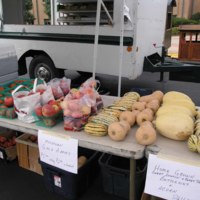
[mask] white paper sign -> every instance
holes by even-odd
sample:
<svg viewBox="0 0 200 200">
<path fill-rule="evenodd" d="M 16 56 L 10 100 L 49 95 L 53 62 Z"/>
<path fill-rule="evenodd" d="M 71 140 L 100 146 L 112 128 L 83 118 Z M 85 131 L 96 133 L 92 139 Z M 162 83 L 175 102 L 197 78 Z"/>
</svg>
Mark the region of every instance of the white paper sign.
<svg viewBox="0 0 200 200">
<path fill-rule="evenodd" d="M 155 155 L 150 154 L 149 156 L 147 173 L 145 189 L 145 193 L 155 196 L 170 200 L 200 200 L 200 195 L 199 193 L 200 189 L 200 167 L 182 163 L 160 158 Z"/>
<path fill-rule="evenodd" d="M 77 166 L 78 150 L 78 140 L 67 137 L 61 136 L 60 135 L 47 132 L 39 130 L 38 135 L 38 143 L 41 161 L 42 161 L 48 164 L 67 171 L 73 173 L 77 174 L 78 172 Z"/>
</svg>

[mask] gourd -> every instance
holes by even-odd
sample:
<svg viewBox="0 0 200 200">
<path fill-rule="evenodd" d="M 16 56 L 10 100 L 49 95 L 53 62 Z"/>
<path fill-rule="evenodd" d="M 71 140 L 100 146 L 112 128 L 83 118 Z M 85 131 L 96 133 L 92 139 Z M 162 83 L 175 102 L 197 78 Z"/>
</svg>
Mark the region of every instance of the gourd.
<svg viewBox="0 0 200 200">
<path fill-rule="evenodd" d="M 158 111 L 156 110 L 158 110 L 160 106 L 159 101 L 158 99 L 155 99 L 151 101 L 145 106 L 148 108 L 152 109 L 154 113 Z"/>
<path fill-rule="evenodd" d="M 122 127 L 123 126 L 127 133 L 129 132 L 131 128 L 130 124 L 126 121 L 122 120 L 123 121 L 119 121 L 119 123 Z"/>
<path fill-rule="evenodd" d="M 193 117 L 193 112 L 192 114 L 191 110 L 186 107 L 179 105 L 167 104 L 165 105 L 164 105 L 161 107 L 159 109 L 156 113 L 156 115 L 157 117 L 164 114 L 169 113 L 173 114 L 174 113 L 184 113 L 192 117 Z"/>
<path fill-rule="evenodd" d="M 79 168 L 86 164 L 87 160 L 88 159 L 84 156 L 79 156 L 78 161 L 78 168 Z"/>
<path fill-rule="evenodd" d="M 183 93 L 175 91 L 172 91 L 168 92 L 164 95 L 163 100 L 163 102 L 165 102 L 169 100 L 177 100 L 180 99 L 178 100 L 182 99 L 183 101 L 183 99 L 187 100 L 192 101 L 190 97 Z"/>
<path fill-rule="evenodd" d="M 153 110 L 149 108 L 144 109 L 142 112 L 146 113 L 144 112 L 148 113 L 150 113 L 148 114 L 153 116 L 154 114 Z"/>
<path fill-rule="evenodd" d="M 154 95 L 148 95 L 140 97 L 139 102 L 146 102 L 147 103 L 153 100 L 154 99 L 156 98 L 152 96 Z"/>
<path fill-rule="evenodd" d="M 126 129 L 122 124 L 118 122 L 115 122 L 111 124 L 108 127 L 108 134 L 111 139 L 115 141 L 120 141 L 124 140 L 127 134 L 128 133 Z"/>
<path fill-rule="evenodd" d="M 124 121 L 123 120 L 128 122 L 130 125 L 131 126 L 133 126 L 135 122 L 136 119 L 134 114 L 130 111 L 125 111 L 121 113 L 119 119 L 120 121 Z"/>
<path fill-rule="evenodd" d="M 157 136 L 156 130 L 152 127 L 154 126 L 150 124 L 152 123 L 146 122 L 142 124 L 136 131 L 135 138 L 137 143 L 143 145 L 149 145 L 153 144 L 156 140 Z"/>
<path fill-rule="evenodd" d="M 166 105 L 177 105 L 182 106 L 188 108 L 191 112 L 194 117 L 196 114 L 196 109 L 195 105 L 192 101 L 184 99 L 170 99 L 164 102 L 163 103 L 164 107 Z"/>
<path fill-rule="evenodd" d="M 184 113 L 176 113 L 170 114 L 172 113 L 166 113 L 166 114 L 158 116 L 155 121 L 156 130 L 162 135 L 168 138 L 175 140 L 186 140 L 192 133 L 193 135 L 194 127 L 194 122 L 192 118 L 188 115 Z"/>
<path fill-rule="evenodd" d="M 145 109 L 146 103 L 147 102 L 134 102 L 132 106 L 132 111 L 135 110 L 141 111 Z"/>
<path fill-rule="evenodd" d="M 153 120 L 153 116 L 149 113 L 145 112 L 140 112 L 137 116 L 136 121 L 139 126 L 144 122 L 147 121 L 152 121 Z"/>
<path fill-rule="evenodd" d="M 164 94 L 162 91 L 158 90 L 156 92 L 155 90 L 152 94 L 152 96 L 159 100 L 160 104 L 162 102 Z"/>
</svg>

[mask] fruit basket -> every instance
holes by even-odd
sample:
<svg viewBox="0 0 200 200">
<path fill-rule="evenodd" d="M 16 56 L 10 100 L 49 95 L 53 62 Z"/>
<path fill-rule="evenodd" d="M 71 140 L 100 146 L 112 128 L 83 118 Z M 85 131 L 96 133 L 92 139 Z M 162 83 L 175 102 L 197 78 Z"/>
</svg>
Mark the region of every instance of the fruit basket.
<svg viewBox="0 0 200 200">
<path fill-rule="evenodd" d="M 16 149 L 16 145 L 15 141 L 16 137 L 14 133 L 15 132 L 10 131 L 6 131 L 1 133 L 0 134 L 0 159 L 4 160 L 5 161 L 11 161 L 15 159 L 17 155 Z"/>
<path fill-rule="evenodd" d="M 13 119 L 17 117 L 16 113 L 15 112 L 14 104 L 13 103 L 13 99 L 11 95 L 12 94 L 8 94 L 6 93 L 4 98 L 0 98 L 0 117 L 3 118 Z"/>
<path fill-rule="evenodd" d="M 48 102 L 49 103 L 42 106 L 37 106 L 34 110 L 34 116 L 38 119 L 40 120 L 36 121 L 36 125 L 46 127 L 52 127 L 56 125 L 57 124 L 62 121 L 62 116 L 63 116 L 61 107 L 60 106 L 60 102 L 55 100 L 52 100 Z"/>
</svg>

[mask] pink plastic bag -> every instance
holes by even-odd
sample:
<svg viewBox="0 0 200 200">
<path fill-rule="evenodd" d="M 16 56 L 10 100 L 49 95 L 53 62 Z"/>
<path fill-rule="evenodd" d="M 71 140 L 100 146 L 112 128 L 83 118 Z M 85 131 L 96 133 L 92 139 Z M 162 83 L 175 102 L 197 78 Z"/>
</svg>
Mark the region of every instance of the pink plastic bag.
<svg viewBox="0 0 200 200">
<path fill-rule="evenodd" d="M 64 78 L 60 79 L 60 84 L 59 85 L 64 95 L 67 95 L 69 93 L 71 85 L 71 79 L 67 79 L 66 77 L 62 77 Z"/>
</svg>

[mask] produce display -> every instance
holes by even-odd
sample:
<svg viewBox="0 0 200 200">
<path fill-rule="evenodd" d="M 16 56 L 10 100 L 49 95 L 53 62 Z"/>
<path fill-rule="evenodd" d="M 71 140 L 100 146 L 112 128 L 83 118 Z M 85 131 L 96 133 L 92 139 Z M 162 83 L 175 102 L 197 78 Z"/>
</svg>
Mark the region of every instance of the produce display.
<svg viewBox="0 0 200 200">
<path fill-rule="evenodd" d="M 141 96 L 136 92 L 128 92 L 108 106 L 104 108 L 102 99 L 97 90 L 98 85 L 98 81 L 91 78 L 86 81 L 78 88 L 70 88 L 71 80 L 65 78 L 59 79 L 55 78 L 46 85 L 41 80 L 36 87 L 36 91 L 32 90 L 35 80 L 19 79 L 0 86 L 0 116 L 12 119 L 16 117 L 17 108 L 14 96 L 10 94 L 21 84 L 25 86 L 23 90 L 17 93 L 18 104 L 25 97 L 39 94 L 39 101 L 33 109 L 34 114 L 37 118 L 36 125 L 40 126 L 49 127 L 55 126 L 58 122 L 63 121 L 64 129 L 72 131 L 78 131 L 82 130 L 89 135 L 94 136 L 106 136 L 110 139 L 117 142 L 124 140 L 130 132 L 131 128 L 135 125 L 136 129 L 134 136 L 136 143 L 143 145 L 150 145 L 156 142 L 158 133 L 170 139 L 179 141 L 186 140 L 188 147 L 191 151 L 200 153 L 200 111 L 197 111 L 195 104 L 190 97 L 183 93 L 175 91 L 170 91 L 165 94 L 158 90 L 149 95 Z M 0 147 L 9 147 L 14 141 L 0 136 Z M 83 157 L 79 157 L 78 162 L 79 167 L 87 162 L 87 158 Z M 33 137 L 28 139 L 33 142 L 37 142 L 37 138 Z"/>
<path fill-rule="evenodd" d="M 131 111 L 132 107 L 132 104 L 140 98 L 139 94 L 135 92 L 131 92 L 127 93 L 122 97 L 111 105 L 106 108 L 102 109 L 98 114 L 93 116 L 88 119 L 88 123 L 86 124 L 84 128 L 85 132 L 91 135 L 98 136 L 103 136 L 108 134 L 112 140 L 120 141 L 124 139 L 128 132 L 128 128 L 121 123 L 119 123 L 120 119 L 120 115 L 121 116 L 121 120 L 124 119 L 128 119 L 126 115 L 128 115 L 131 113 L 131 117 L 129 117 L 130 121 L 132 120 L 132 115 Z M 129 114 L 123 114 L 122 116 L 122 111 L 126 112 L 127 113 L 128 112 Z"/>
</svg>

